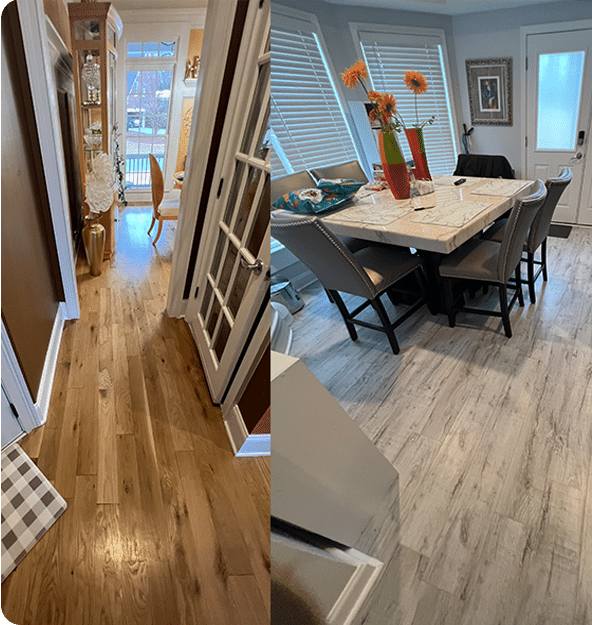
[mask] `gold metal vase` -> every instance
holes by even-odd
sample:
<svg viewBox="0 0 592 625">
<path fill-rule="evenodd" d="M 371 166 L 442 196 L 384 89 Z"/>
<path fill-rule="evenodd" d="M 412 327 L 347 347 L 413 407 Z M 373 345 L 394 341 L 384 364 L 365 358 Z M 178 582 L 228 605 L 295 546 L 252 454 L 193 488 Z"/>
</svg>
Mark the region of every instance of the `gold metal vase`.
<svg viewBox="0 0 592 625">
<path fill-rule="evenodd" d="M 98 221 L 100 215 L 91 213 L 89 216 L 85 217 L 85 225 L 82 230 L 82 237 L 86 255 L 90 268 L 90 273 L 93 277 L 101 275 L 105 243 L 105 228 Z"/>
</svg>

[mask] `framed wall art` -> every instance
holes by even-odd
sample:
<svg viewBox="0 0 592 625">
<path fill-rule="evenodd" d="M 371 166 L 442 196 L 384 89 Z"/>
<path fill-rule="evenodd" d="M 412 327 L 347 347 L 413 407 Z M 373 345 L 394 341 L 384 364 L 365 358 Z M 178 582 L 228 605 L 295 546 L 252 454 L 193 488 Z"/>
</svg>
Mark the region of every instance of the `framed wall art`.
<svg viewBox="0 0 592 625">
<path fill-rule="evenodd" d="M 504 59 L 490 59 L 466 60 L 467 81 L 472 125 L 512 125 L 512 58 Z"/>
</svg>

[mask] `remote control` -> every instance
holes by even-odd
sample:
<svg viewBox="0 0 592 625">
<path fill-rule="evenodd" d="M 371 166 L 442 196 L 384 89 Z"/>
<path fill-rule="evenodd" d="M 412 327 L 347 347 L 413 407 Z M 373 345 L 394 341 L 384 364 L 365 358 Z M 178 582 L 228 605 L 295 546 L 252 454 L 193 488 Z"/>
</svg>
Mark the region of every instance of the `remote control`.
<svg viewBox="0 0 592 625">
<path fill-rule="evenodd" d="M 465 178 L 461 178 L 454 182 L 454 185 L 457 186 L 458 186 L 466 182 L 466 180 Z"/>
</svg>

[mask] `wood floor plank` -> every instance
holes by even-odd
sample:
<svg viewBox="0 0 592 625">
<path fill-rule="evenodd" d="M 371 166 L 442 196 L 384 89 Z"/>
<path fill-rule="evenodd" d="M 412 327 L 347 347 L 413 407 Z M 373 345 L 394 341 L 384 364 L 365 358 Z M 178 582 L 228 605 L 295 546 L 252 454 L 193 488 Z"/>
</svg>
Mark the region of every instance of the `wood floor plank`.
<svg viewBox="0 0 592 625">
<path fill-rule="evenodd" d="M 184 321 L 170 318 L 164 313 L 176 223 L 164 231 L 156 251 L 146 235 L 151 209 L 130 207 L 120 213 L 115 257 L 103 263 L 102 276 L 90 277 L 85 259 L 76 264 L 82 318 L 66 322 L 47 419 L 42 431 L 22 440 L 24 445 L 38 460 L 38 466 L 68 500 L 69 508 L 1 587 L 4 615 L 20 625 L 114 625 L 212 625 L 268 622 L 269 597 L 263 598 L 269 583 L 269 459 L 234 459 L 219 407 L 212 404 L 192 337 Z M 131 231 L 146 218 L 141 233 Z"/>
<path fill-rule="evenodd" d="M 449 329 L 445 318 L 422 310 L 396 331 L 402 349 L 398 357 L 388 353 L 383 335 L 366 331 L 356 343 L 349 340 L 336 310 L 317 283 L 300 291 L 306 305 L 294 315 L 292 355 L 300 358 L 400 473 L 400 547 L 416 558 L 400 553 L 401 576 L 392 585 L 393 596 L 404 604 L 392 622 L 425 625 L 587 624 L 592 614 L 590 500 L 590 464 L 592 456 L 592 292 L 592 229 L 575 226 L 568 239 L 549 238 L 549 281 L 537 280 L 537 302 L 511 311 L 513 337 L 508 341 L 498 320 L 464 314 L 457 317 L 457 327 Z M 411 595 L 402 592 L 407 580 L 414 580 Z M 475 303 L 488 303 L 487 297 L 479 294 Z M 418 558 L 423 568 L 417 575 Z"/>
</svg>

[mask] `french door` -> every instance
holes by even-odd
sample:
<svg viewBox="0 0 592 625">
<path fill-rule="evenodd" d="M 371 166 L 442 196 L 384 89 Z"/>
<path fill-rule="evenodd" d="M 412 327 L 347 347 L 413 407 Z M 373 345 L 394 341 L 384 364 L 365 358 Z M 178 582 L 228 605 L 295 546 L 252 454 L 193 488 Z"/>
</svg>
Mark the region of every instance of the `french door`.
<svg viewBox="0 0 592 625">
<path fill-rule="evenodd" d="M 592 165 L 586 157 L 591 121 L 592 81 L 592 27 L 561 31 L 526 34 L 527 72 L 527 128 L 526 167 L 527 177 L 545 179 L 557 175 L 565 165 L 573 171 L 573 180 L 562 196 L 554 214 L 554 221 L 576 224 L 592 224 L 592 208 L 589 200 Z"/>
<path fill-rule="evenodd" d="M 253 329 L 264 313 L 268 291 L 270 272 L 269 184 L 270 175 L 268 131 L 270 90 L 269 83 L 270 62 L 269 41 L 269 5 L 251 1 L 251 22 L 248 18 L 246 28 L 252 28 L 249 36 L 243 38 L 244 54 L 238 55 L 244 59 L 244 71 L 236 71 L 226 122 L 221 141 L 227 148 L 219 161 L 214 180 L 219 181 L 218 196 L 209 202 L 202 244 L 199 252 L 191 299 L 188 303 L 186 317 L 195 339 L 214 402 L 221 402 L 248 343 Z"/>
</svg>

